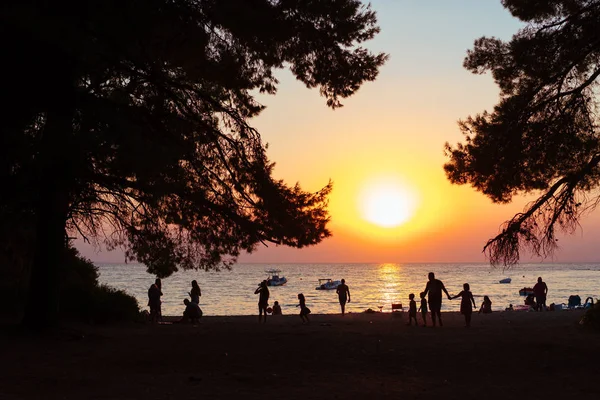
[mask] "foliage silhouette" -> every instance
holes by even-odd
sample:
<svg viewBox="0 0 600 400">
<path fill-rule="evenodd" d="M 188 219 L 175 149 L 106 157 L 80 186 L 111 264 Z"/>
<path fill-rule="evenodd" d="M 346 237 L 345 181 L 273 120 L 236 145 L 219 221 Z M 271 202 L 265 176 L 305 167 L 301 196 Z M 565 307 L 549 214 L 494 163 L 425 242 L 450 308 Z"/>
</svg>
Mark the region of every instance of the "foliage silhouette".
<svg viewBox="0 0 600 400">
<path fill-rule="evenodd" d="M 459 126 L 465 137 L 465 141 L 454 146 L 446 144 L 446 153 L 450 160 L 444 167 L 450 182 L 458 184 L 469 184 L 498 203 L 506 203 L 519 193 L 540 192 L 540 197 L 504 224 L 500 233 L 488 241 L 484 249 L 493 264 L 511 265 L 517 263 L 523 248 L 542 258 L 551 255 L 557 248 L 556 230 L 574 233 L 581 216 L 597 206 L 599 199 L 597 191 L 600 181 L 600 147 L 598 135 L 598 79 L 600 72 L 600 1 L 578 0 L 543 1 L 503 0 L 503 5 L 526 25 L 508 42 L 486 37 L 477 40 L 464 61 L 465 68 L 478 74 L 490 71 L 500 90 L 500 100 L 493 110 L 460 121 Z"/>
<path fill-rule="evenodd" d="M 255 92 L 275 94 L 278 82 L 273 71 L 286 67 L 309 88 L 318 88 L 330 108 L 341 107 L 341 100 L 355 93 L 364 82 L 374 80 L 387 55 L 368 52 L 361 44 L 378 34 L 375 12 L 357 0 L 329 0 L 310 2 L 291 0 L 141 0 L 61 2 L 51 3 L 33 0 L 7 0 L 2 6 L 0 29 L 4 60 L 0 68 L 6 84 L 0 94 L 6 113 L 2 126 L 0 183 L 6 188 L 0 198 L 1 220 L 15 222 L 26 215 L 35 228 L 31 293 L 46 293 L 44 318 L 39 318 L 40 305 L 30 296 L 29 306 L 39 314 L 31 323 L 51 324 L 57 311 L 56 285 L 68 235 L 77 234 L 97 243 L 104 241 L 110 247 L 125 246 L 127 258 L 146 263 L 149 272 L 164 278 L 180 268 L 216 268 L 229 266 L 242 251 L 253 251 L 260 242 L 300 247 L 314 245 L 330 235 L 326 205 L 332 182 L 314 194 L 272 178 L 273 163 L 268 160 L 260 135 L 247 122 L 265 108 L 254 99 Z"/>
</svg>

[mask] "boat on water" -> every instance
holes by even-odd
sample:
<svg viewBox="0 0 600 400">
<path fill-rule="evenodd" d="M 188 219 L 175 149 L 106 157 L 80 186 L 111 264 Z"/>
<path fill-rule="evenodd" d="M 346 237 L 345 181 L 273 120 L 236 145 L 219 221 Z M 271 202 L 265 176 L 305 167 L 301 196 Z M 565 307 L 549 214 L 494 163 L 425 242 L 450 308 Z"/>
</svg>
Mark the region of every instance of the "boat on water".
<svg viewBox="0 0 600 400">
<path fill-rule="evenodd" d="M 527 287 L 526 287 L 519 290 L 519 295 L 524 296 L 532 295 L 534 293 L 533 288 Z"/>
<path fill-rule="evenodd" d="M 510 282 L 512 281 L 511 278 L 503 278 L 505 279 L 501 279 L 499 282 L 499 283 L 504 284 L 512 283 Z"/>
<path fill-rule="evenodd" d="M 314 289 L 319 290 L 332 290 L 337 289 L 337 287 L 341 284 L 341 280 L 335 280 L 335 281 L 329 278 L 321 278 L 323 279 L 319 279 L 319 285 Z"/>
<path fill-rule="evenodd" d="M 267 285 L 270 286 L 281 286 L 287 283 L 287 278 L 283 277 L 285 276 L 280 276 L 281 270 L 273 269 L 265 271 L 270 275 L 267 279 Z"/>
</svg>

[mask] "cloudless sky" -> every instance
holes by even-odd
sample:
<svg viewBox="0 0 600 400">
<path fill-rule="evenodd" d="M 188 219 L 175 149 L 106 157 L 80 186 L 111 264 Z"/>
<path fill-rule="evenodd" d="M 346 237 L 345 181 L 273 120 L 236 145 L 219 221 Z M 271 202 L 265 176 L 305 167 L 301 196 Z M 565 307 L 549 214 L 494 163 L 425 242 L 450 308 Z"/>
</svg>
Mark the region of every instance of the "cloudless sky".
<svg viewBox="0 0 600 400">
<path fill-rule="evenodd" d="M 489 75 L 474 75 L 462 68 L 462 61 L 474 40 L 484 35 L 509 39 L 522 25 L 503 8 L 499 0 L 376 0 L 371 3 L 378 16 L 381 33 L 365 45 L 373 51 L 389 53 L 390 59 L 381 70 L 377 80 L 366 84 L 338 110 L 329 109 L 317 90 L 308 90 L 287 71 L 279 71 L 280 86 L 276 96 L 258 96 L 267 109 L 252 122 L 269 145 L 268 156 L 276 163 L 275 176 L 291 184 L 299 182 L 305 190 L 316 191 L 332 180 L 335 187 L 330 199 L 331 229 L 334 236 L 313 248 L 300 249 L 272 246 L 241 257 L 240 262 L 477 262 L 486 260 L 480 252 L 486 241 L 497 233 L 500 225 L 534 198 L 516 198 L 510 205 L 497 205 L 468 186 L 450 185 L 443 172 L 445 142 L 456 143 L 462 139 L 456 121 L 493 107 L 498 99 L 498 89 Z M 561 249 L 552 261 L 598 261 L 595 238 L 600 232 L 600 219 L 597 213 L 589 216 L 575 235 L 560 238 Z M 370 208 L 364 202 L 365 196 L 377 195 L 377 187 L 396 187 L 407 200 L 395 204 L 408 214 L 408 219 L 396 227 L 384 227 L 364 219 Z M 96 261 L 123 261 L 123 253 L 92 250 L 89 246 L 80 245 L 83 254 Z M 392 215 L 395 211 L 393 204 L 369 211 Z"/>
</svg>

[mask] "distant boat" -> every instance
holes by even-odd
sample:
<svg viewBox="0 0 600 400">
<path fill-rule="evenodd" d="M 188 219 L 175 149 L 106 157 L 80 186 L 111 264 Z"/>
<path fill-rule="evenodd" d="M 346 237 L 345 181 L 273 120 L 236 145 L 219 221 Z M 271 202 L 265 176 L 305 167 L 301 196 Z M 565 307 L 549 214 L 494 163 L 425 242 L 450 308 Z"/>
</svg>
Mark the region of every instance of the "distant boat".
<svg viewBox="0 0 600 400">
<path fill-rule="evenodd" d="M 281 286 L 287 283 L 287 279 L 283 276 L 278 276 L 281 271 L 281 270 L 280 270 L 273 269 L 265 271 L 270 275 L 267 279 L 267 285 L 270 286 Z"/>
<path fill-rule="evenodd" d="M 534 293 L 533 288 L 527 287 L 526 287 L 519 290 L 519 295 L 523 296 L 527 296 Z"/>
<path fill-rule="evenodd" d="M 319 279 L 319 285 L 314 289 L 319 290 L 332 290 L 337 289 L 337 287 L 341 284 L 341 280 L 337 280 L 333 281 L 332 279 L 328 278 L 322 278 L 324 279 Z"/>
<path fill-rule="evenodd" d="M 511 282 L 511 278 L 503 278 L 505 279 L 501 279 L 499 282 L 499 283 L 504 284 L 512 283 Z"/>
</svg>

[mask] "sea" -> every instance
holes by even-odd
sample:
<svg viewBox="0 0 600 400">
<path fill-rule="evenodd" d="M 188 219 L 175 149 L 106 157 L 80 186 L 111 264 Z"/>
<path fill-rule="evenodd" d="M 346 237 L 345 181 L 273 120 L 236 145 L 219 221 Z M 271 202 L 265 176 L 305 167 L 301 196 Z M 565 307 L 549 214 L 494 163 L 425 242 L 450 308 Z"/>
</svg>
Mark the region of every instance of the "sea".
<svg viewBox="0 0 600 400">
<path fill-rule="evenodd" d="M 469 283 L 478 307 L 486 294 L 491 298 L 493 311 L 503 310 L 511 304 L 522 305 L 525 297 L 518 294 L 521 288 L 532 287 L 541 276 L 549 288 L 547 305 L 567 303 L 570 295 L 579 295 L 583 301 L 589 296 L 600 297 L 600 263 L 588 264 L 520 264 L 509 269 L 495 268 L 487 264 L 451 263 L 409 263 L 403 264 L 391 263 L 349 264 L 341 263 L 336 264 L 236 264 L 230 270 L 212 271 L 180 271 L 162 280 L 162 314 L 172 316 L 181 315 L 184 309 L 183 300 L 188 298 L 192 280 L 197 280 L 201 288 L 200 306 L 204 315 L 221 316 L 254 315 L 258 313 L 258 295 L 253 294 L 260 282 L 268 277 L 268 270 L 276 269 L 288 280 L 284 286 L 270 287 L 270 305 L 278 300 L 284 314 L 298 314 L 298 294 L 303 292 L 308 307 L 316 314 L 339 314 L 340 309 L 335 290 L 316 290 L 320 279 L 345 280 L 350 289 L 351 301 L 346 308 L 346 312 L 359 313 L 369 309 L 386 312 L 391 311 L 391 304 L 401 303 L 406 310 L 409 302 L 409 294 L 413 293 L 419 305 L 419 293 L 424 290 L 429 272 L 434 272 L 437 278 L 443 281 L 451 295 L 459 294 L 464 283 Z M 147 291 L 156 277 L 146 272 L 145 266 L 133 263 L 125 264 L 113 264 L 97 263 L 100 282 L 133 295 L 138 301 L 141 309 L 148 309 Z M 449 300 L 444 298 L 441 311 L 459 311 L 461 299 Z M 511 278 L 511 284 L 498 283 L 505 278 Z"/>
</svg>

